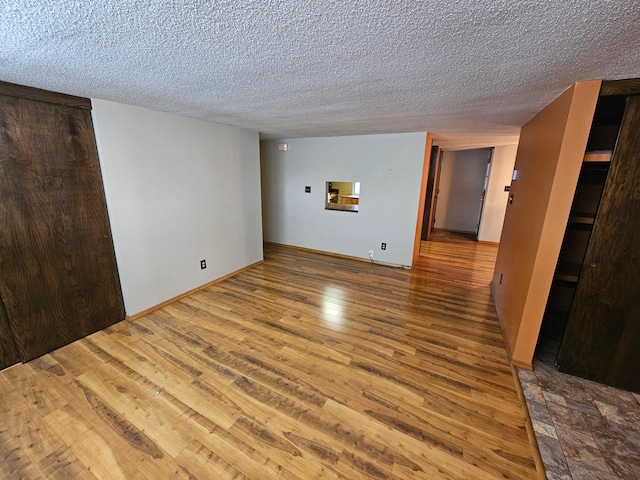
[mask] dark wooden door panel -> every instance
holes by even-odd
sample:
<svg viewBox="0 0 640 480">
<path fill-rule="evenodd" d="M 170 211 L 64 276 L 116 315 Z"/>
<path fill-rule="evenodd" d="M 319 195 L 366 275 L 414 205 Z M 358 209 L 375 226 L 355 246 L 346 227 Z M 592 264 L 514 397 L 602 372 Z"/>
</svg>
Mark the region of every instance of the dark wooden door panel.
<svg viewBox="0 0 640 480">
<path fill-rule="evenodd" d="M 12 332 L 7 319 L 4 307 L 0 299 L 0 369 L 2 369 L 18 362 L 19 360 L 18 354 L 15 345 Z"/>
<path fill-rule="evenodd" d="M 424 207 L 423 224 L 421 234 L 421 240 L 427 241 L 429 238 L 432 227 L 432 224 L 434 196 L 434 190 L 436 183 L 436 176 L 439 152 L 439 146 L 433 146 L 430 153 L 430 159 L 428 173 L 427 186 Z"/>
<path fill-rule="evenodd" d="M 640 392 L 640 286 L 638 279 L 640 268 L 640 96 L 634 96 L 629 98 L 600 206 L 591 237 L 566 330 L 558 356 L 558 364 L 561 371 L 588 378 L 622 388 Z"/>
<path fill-rule="evenodd" d="M 90 111 L 19 98 L 0 96 L 0 226 L 0 291 L 21 360 L 26 361 L 121 320 L 124 312 L 91 119 Z"/>
</svg>

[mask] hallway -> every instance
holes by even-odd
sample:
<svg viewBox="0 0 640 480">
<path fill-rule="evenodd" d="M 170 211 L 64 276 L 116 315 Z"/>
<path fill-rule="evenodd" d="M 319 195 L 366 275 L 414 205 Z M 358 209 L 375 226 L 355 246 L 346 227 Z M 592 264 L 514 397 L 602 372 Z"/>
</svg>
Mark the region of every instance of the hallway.
<svg viewBox="0 0 640 480">
<path fill-rule="evenodd" d="M 538 348 L 533 364 L 534 371 L 518 369 L 518 374 L 521 382 L 547 476 L 551 480 L 597 480 L 640 479 L 640 395 L 628 392 L 558 372 L 554 366 L 555 351 L 550 351 L 542 341 L 542 348 Z M 463 235 L 437 231 L 432 242 L 423 242 L 420 253 L 429 259 L 423 266 L 429 270 L 438 270 L 448 277 L 450 270 L 444 265 L 449 265 L 456 284 L 466 275 L 471 283 L 488 283 L 491 279 L 496 248 L 482 245 Z M 447 259 L 441 265 L 438 259 Z"/>
</svg>

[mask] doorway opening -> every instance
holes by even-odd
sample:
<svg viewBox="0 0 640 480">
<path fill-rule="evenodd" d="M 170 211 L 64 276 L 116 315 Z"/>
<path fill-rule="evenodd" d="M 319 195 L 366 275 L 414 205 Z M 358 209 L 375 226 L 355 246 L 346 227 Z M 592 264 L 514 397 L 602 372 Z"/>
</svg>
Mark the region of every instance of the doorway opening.
<svg viewBox="0 0 640 480">
<path fill-rule="evenodd" d="M 425 204 L 424 220 L 421 239 L 428 241 L 432 231 L 441 230 L 474 236 L 475 240 L 479 240 L 492 163 L 494 148 L 446 151 L 440 149 L 432 151 Z"/>
<path fill-rule="evenodd" d="M 423 204 L 418 216 L 416 234 L 418 242 L 414 257 L 414 264 L 418 257 L 421 243 L 432 240 L 432 233 L 442 231 L 471 236 L 474 242 L 498 245 L 501 235 L 509 198 L 518 145 L 516 138 L 514 143 L 494 145 L 488 144 L 466 147 L 434 145 L 428 140 L 423 173 Z"/>
</svg>

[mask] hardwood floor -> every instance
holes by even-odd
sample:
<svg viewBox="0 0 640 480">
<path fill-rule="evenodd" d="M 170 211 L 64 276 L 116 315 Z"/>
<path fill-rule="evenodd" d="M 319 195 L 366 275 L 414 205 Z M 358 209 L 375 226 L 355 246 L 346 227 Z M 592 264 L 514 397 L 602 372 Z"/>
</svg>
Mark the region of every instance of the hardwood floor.
<svg viewBox="0 0 640 480">
<path fill-rule="evenodd" d="M 125 321 L 35 360 L 0 372 L 0 477 L 10 479 L 30 478 L 135 479 L 316 478 L 447 479 L 539 478 L 525 425 L 525 411 L 507 359 L 489 288 L 495 248 L 444 238 L 423 245 L 418 268 L 411 271 L 269 245 L 265 246 L 265 263 L 134 321 Z"/>
</svg>

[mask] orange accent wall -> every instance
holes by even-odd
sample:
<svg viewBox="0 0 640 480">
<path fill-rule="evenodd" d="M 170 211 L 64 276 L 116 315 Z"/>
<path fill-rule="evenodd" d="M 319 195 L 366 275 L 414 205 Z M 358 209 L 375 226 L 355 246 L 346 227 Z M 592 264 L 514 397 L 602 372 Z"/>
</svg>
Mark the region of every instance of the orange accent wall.
<svg viewBox="0 0 640 480">
<path fill-rule="evenodd" d="M 414 247 L 412 259 L 412 265 L 414 267 L 419 257 L 421 236 L 421 235 L 424 218 L 424 206 L 426 198 L 427 182 L 430 163 L 430 157 L 433 140 L 431 134 L 427 132 L 424 157 L 421 187 L 419 199 L 417 223 L 414 241 Z"/>
<path fill-rule="evenodd" d="M 514 364 L 530 368 L 549 292 L 582 162 L 600 88 L 601 80 L 577 82 L 522 127 L 515 166 L 519 177 L 512 183 L 510 192 L 513 196 L 513 203 L 508 205 L 492 282 L 492 288 L 506 343 Z"/>
</svg>

